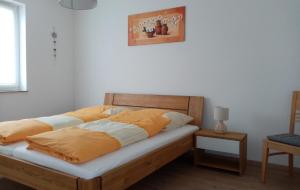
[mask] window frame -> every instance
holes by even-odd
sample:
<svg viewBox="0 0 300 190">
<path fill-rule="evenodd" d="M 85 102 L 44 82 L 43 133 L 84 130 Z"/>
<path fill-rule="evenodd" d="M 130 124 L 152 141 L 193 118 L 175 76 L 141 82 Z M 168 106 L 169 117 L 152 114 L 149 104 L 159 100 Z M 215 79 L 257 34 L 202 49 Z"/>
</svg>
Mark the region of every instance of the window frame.
<svg viewBox="0 0 300 190">
<path fill-rule="evenodd" d="M 15 37 L 16 65 L 16 83 L 10 85 L 0 84 L 0 92 L 10 92 L 27 91 L 27 86 L 26 65 L 26 23 L 25 4 L 13 1 L 4 0 L 0 0 L 0 5 L 4 7 L 6 7 L 12 10 L 13 10 L 15 17 Z"/>
</svg>

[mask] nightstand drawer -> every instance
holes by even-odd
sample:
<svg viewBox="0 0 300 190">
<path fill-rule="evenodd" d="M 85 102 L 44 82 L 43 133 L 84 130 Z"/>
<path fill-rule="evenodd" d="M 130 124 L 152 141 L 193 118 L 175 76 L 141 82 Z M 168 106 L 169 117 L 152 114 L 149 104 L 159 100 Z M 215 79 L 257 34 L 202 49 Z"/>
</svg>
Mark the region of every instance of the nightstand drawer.
<svg viewBox="0 0 300 190">
<path fill-rule="evenodd" d="M 239 141 L 230 140 L 215 138 L 209 137 L 197 136 L 197 148 L 203 149 L 216 151 L 229 153 L 234 154 L 239 154 Z"/>
</svg>

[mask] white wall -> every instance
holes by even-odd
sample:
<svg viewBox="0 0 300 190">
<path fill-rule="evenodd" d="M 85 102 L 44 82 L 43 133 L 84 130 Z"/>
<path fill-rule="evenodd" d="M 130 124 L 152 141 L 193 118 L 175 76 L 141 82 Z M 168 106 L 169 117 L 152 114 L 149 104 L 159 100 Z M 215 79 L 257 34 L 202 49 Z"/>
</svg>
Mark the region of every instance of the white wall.
<svg viewBox="0 0 300 190">
<path fill-rule="evenodd" d="M 75 101 L 77 107 L 96 104 L 102 101 L 105 92 L 151 93 L 155 94 L 202 95 L 206 97 L 205 122 L 204 127 L 213 127 L 212 112 L 213 107 L 219 105 L 230 107 L 230 114 L 229 129 L 248 133 L 248 158 L 254 160 L 261 160 L 261 141 L 267 135 L 276 133 L 287 132 L 288 126 L 291 92 L 295 89 L 300 89 L 300 29 L 299 21 L 300 17 L 300 0 L 192 0 L 188 1 L 180 0 L 165 1 L 157 0 L 100 0 L 97 8 L 89 11 L 78 12 L 75 16 L 75 52 L 76 56 L 75 89 Z M 178 43 L 130 47 L 127 46 L 127 15 L 186 5 L 186 42 Z"/>
<path fill-rule="evenodd" d="M 45 115 L 55 114 L 71 110 L 74 106 L 73 77 L 74 72 L 73 53 L 73 17 L 72 12 L 59 6 L 56 0 L 19 0 L 26 4 L 27 20 L 27 60 L 28 92 L 10 93 L 0 93 L 0 121 L 24 118 Z M 50 35 L 52 31 L 52 26 L 55 26 L 58 34 L 57 52 L 58 51 L 57 59 L 55 62 L 52 56 L 52 39 Z"/>
</svg>

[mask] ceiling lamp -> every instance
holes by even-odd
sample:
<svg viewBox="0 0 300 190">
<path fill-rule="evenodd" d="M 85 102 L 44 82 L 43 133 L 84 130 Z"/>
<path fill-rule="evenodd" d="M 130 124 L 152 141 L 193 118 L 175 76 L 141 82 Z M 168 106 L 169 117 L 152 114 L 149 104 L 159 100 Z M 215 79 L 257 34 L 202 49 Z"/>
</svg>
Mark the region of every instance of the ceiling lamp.
<svg viewBox="0 0 300 190">
<path fill-rule="evenodd" d="M 59 4 L 63 7 L 70 9 L 77 10 L 86 10 L 95 8 L 97 5 L 97 0 L 59 0 Z"/>
</svg>

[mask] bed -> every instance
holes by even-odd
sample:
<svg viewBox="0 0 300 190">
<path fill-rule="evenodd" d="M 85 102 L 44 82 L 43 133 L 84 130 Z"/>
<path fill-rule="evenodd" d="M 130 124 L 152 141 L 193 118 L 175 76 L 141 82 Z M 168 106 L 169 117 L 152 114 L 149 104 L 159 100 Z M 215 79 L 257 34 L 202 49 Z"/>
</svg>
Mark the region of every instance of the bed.
<svg viewBox="0 0 300 190">
<path fill-rule="evenodd" d="M 62 161 L 37 153 L 35 155 L 29 154 L 24 145 L 13 147 L 12 155 L 8 154 L 0 153 L 0 176 L 13 180 L 36 189 L 51 190 L 110 190 L 125 189 L 191 149 L 194 145 L 194 138 L 193 131 L 197 130 L 195 126 L 201 127 L 204 103 L 204 98 L 197 96 L 177 96 L 155 95 L 146 95 L 107 93 L 103 104 L 129 107 L 138 109 L 143 108 L 153 108 L 166 109 L 185 113 L 195 118 L 194 121 L 189 125 L 183 127 L 177 131 L 172 131 L 165 134 L 160 134 L 154 137 L 158 141 L 145 142 L 141 142 L 131 145 L 120 150 L 92 161 L 83 167 L 62 164 Z M 112 154 L 122 155 L 122 151 L 128 155 L 127 159 L 118 160 L 114 163 L 106 164 L 110 167 L 95 167 L 107 163 Z M 42 161 L 48 158 L 51 164 L 61 166 L 61 167 L 48 166 Z M 148 151 L 143 152 L 139 151 L 137 147 L 145 147 Z M 161 144 L 159 147 L 155 142 Z M 36 160 L 31 160 L 33 156 Z M 94 170 L 90 168 L 99 168 Z M 130 155 L 127 151 L 132 152 Z"/>
</svg>

